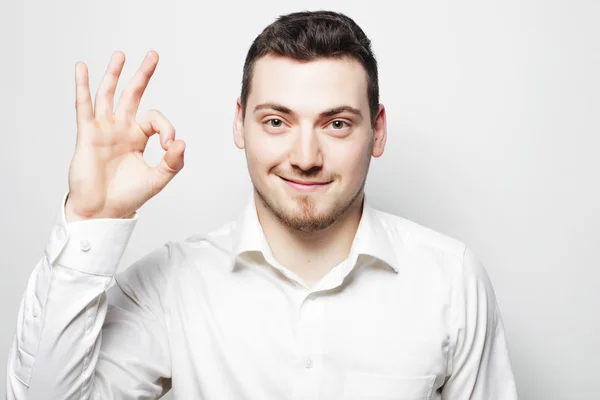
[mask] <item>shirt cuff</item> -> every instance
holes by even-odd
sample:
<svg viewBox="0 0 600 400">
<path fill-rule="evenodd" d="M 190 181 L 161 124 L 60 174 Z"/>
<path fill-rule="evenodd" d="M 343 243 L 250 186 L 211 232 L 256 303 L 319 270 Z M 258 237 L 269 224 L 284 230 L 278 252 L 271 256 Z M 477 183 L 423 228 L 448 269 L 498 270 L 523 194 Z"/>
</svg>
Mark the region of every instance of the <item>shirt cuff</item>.
<svg viewBox="0 0 600 400">
<path fill-rule="evenodd" d="M 61 204 L 61 208 L 53 228 L 45 250 L 45 255 L 51 265 L 56 264 L 86 273 L 100 275 L 114 275 L 136 224 L 138 219 L 137 213 L 131 218 L 124 219 L 114 218 L 103 218 L 72 222 L 67 224 L 64 207 L 68 196 L 66 192 Z"/>
</svg>

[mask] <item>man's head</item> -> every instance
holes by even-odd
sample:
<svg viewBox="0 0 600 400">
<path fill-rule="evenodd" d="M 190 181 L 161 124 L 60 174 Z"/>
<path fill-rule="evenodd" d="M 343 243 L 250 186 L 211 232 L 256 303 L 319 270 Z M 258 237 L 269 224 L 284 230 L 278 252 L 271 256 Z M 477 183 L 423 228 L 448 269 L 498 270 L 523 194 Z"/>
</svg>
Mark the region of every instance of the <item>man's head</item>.
<svg viewBox="0 0 600 400">
<path fill-rule="evenodd" d="M 379 103 L 377 64 L 370 48 L 370 41 L 353 20 L 341 14 L 325 11 L 296 13 L 282 16 L 266 28 L 254 41 L 248 53 L 244 67 L 241 97 L 238 101 L 234 132 L 235 143 L 240 148 L 245 149 L 250 176 L 257 194 L 267 208 L 286 225 L 298 230 L 315 231 L 328 227 L 361 199 L 371 156 L 378 157 L 383 153 L 386 136 L 385 110 Z"/>
</svg>

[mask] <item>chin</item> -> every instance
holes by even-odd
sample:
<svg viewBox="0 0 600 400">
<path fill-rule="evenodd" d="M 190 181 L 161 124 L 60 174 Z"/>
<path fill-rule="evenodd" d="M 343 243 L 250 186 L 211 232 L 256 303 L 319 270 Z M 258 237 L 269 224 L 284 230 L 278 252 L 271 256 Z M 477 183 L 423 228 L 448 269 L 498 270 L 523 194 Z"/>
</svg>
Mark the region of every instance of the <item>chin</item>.
<svg viewBox="0 0 600 400">
<path fill-rule="evenodd" d="M 337 204 L 333 201 L 322 200 L 318 198 L 320 196 L 304 195 L 299 195 L 285 202 L 289 205 L 279 210 L 273 210 L 280 221 L 287 226 L 300 231 L 309 232 L 315 232 L 325 229 L 334 223 L 343 215 L 347 208 Z"/>
</svg>

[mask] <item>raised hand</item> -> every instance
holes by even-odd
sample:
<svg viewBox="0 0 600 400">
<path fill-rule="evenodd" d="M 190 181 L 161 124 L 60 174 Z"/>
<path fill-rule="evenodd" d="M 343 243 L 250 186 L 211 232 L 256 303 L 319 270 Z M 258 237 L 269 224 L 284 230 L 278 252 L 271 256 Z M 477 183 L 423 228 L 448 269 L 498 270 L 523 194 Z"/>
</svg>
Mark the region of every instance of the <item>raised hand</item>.
<svg viewBox="0 0 600 400">
<path fill-rule="evenodd" d="M 136 116 L 141 98 L 157 65 L 159 57 L 156 52 L 150 51 L 122 94 L 116 107 L 113 102 L 117 85 L 125 60 L 123 52 L 115 52 L 112 56 L 96 95 L 94 106 L 91 99 L 87 66 L 79 61 L 75 67 L 77 135 L 76 147 L 69 169 L 69 194 L 65 208 L 68 222 L 84 219 L 99 218 L 124 218 L 132 216 L 143 204 L 162 190 L 184 166 L 185 142 L 175 139 L 175 128 L 158 110 L 152 110 L 137 121 Z M 150 136 L 159 133 L 161 146 L 166 152 L 157 166 L 148 166 L 142 157 Z"/>
</svg>

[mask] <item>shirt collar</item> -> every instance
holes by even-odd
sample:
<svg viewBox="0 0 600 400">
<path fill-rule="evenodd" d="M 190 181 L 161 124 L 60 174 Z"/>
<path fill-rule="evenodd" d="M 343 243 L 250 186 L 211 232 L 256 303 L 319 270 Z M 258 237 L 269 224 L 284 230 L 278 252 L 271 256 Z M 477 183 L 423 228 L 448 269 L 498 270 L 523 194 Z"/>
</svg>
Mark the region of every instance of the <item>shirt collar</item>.
<svg viewBox="0 0 600 400">
<path fill-rule="evenodd" d="M 395 246 L 401 245 L 401 243 L 393 244 L 389 229 L 381 218 L 378 211 L 370 206 L 365 197 L 362 214 L 350 253 L 350 258 L 355 260 L 361 255 L 366 255 L 378 259 L 397 272 L 399 271 Z M 252 252 L 260 252 L 267 259 L 273 258 L 258 217 L 253 193 L 244 211 L 236 222 L 234 231 L 230 268 L 234 270 L 236 259 L 245 253 Z"/>
<path fill-rule="evenodd" d="M 258 218 L 254 196 L 252 192 L 245 209 L 240 217 L 235 224 L 232 247 L 230 268 L 234 269 L 237 258 L 242 255 L 249 252 L 260 252 L 266 257 L 270 252 L 269 246 Z"/>
<path fill-rule="evenodd" d="M 377 259 L 383 262 L 396 272 L 399 272 L 397 259 L 396 248 L 402 244 L 399 240 L 393 240 L 389 228 L 384 222 L 376 209 L 372 208 L 368 202 L 365 195 L 365 200 L 363 204 L 363 209 L 361 218 L 353 244 L 351 251 L 351 255 L 357 257 L 361 255 L 366 255 Z"/>
</svg>

